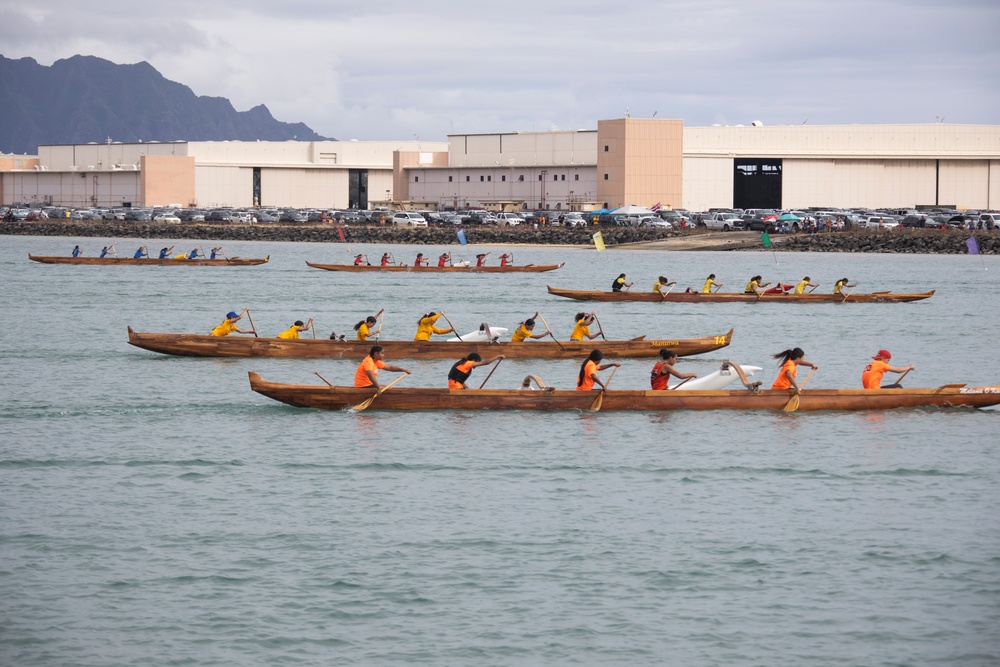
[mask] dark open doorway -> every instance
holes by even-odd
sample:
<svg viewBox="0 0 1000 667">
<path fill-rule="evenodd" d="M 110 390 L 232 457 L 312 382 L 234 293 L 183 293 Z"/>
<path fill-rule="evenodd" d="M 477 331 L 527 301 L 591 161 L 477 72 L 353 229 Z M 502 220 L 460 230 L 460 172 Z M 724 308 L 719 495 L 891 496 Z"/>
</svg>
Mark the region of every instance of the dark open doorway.
<svg viewBox="0 0 1000 667">
<path fill-rule="evenodd" d="M 350 169 L 349 172 L 349 209 L 368 209 L 368 174 L 367 170 Z"/>
<path fill-rule="evenodd" d="M 755 208 L 774 209 L 780 209 L 782 196 L 782 161 L 778 159 L 736 159 L 734 165 L 733 207 L 741 209 Z"/>
</svg>

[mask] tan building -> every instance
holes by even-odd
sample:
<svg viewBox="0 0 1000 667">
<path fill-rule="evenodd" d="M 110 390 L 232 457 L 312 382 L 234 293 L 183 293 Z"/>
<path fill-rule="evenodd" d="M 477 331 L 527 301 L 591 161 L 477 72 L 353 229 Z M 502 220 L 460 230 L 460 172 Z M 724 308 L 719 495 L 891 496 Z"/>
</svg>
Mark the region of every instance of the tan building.
<svg viewBox="0 0 1000 667">
<path fill-rule="evenodd" d="M 447 142 L 190 142 L 40 146 L 38 157 L 0 155 L 0 203 L 41 202 L 73 207 L 181 205 L 188 206 L 367 208 L 377 205 L 432 209 L 482 207 L 498 210 L 593 210 L 630 204 L 688 209 L 837 207 L 900 208 L 931 205 L 981 209 L 1000 208 L 1000 126 L 927 124 L 913 125 L 774 126 L 684 127 L 682 120 L 625 118 L 599 121 L 596 130 L 449 135 Z"/>
</svg>

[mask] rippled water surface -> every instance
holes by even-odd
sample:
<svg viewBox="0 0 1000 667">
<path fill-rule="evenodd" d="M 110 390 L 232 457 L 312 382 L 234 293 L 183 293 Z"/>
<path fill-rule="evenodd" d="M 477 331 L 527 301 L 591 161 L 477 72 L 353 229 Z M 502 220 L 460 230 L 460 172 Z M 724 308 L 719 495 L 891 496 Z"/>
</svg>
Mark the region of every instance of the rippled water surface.
<svg viewBox="0 0 1000 667">
<path fill-rule="evenodd" d="M 0 392 L 0 665 L 995 665 L 1000 663 L 1000 413 L 996 410 L 915 410 L 856 413 L 681 412 L 660 414 L 483 412 L 335 413 L 290 408 L 249 391 L 247 370 L 287 382 L 351 381 L 356 361 L 173 359 L 127 346 L 126 325 L 142 331 L 208 332 L 228 310 L 250 307 L 258 331 L 275 334 L 296 319 L 315 317 L 324 336 L 385 307 L 384 339 L 410 339 L 422 312 L 442 308 L 463 333 L 485 321 L 509 328 L 538 309 L 559 335 L 568 336 L 574 313 L 591 305 L 549 297 L 544 285 L 604 289 L 621 270 L 646 290 L 660 273 L 695 287 L 712 271 L 730 288 L 741 288 L 753 273 L 790 282 L 808 274 L 826 290 L 841 276 L 859 282 L 858 290 L 939 291 L 919 303 L 863 305 L 595 304 L 608 337 L 695 337 L 737 330 L 730 348 L 679 361 L 680 369 L 708 374 L 724 359 L 763 366 L 767 385 L 777 372 L 770 354 L 798 344 L 819 367 L 810 387 L 855 387 L 870 355 L 890 348 L 894 364 L 916 364 L 905 385 L 1000 384 L 996 346 L 1000 262 L 979 257 L 657 252 L 516 248 L 517 263 L 567 262 L 556 273 L 491 276 L 338 274 L 307 268 L 304 261 L 348 261 L 345 245 L 226 243 L 228 254 L 273 257 L 265 266 L 227 269 L 44 266 L 27 261 L 26 254 L 67 254 L 77 239 L 0 237 Z M 530 372 L 559 387 L 572 387 L 576 361 L 509 360 L 500 365 L 488 386 L 513 388 Z M 450 361 L 404 361 L 416 371 L 401 386 L 441 385 Z M 613 387 L 644 387 L 652 361 L 632 360 L 615 375 Z M 428 248 L 395 247 L 399 260 Z M 350 246 L 374 258 L 382 247 Z"/>
</svg>

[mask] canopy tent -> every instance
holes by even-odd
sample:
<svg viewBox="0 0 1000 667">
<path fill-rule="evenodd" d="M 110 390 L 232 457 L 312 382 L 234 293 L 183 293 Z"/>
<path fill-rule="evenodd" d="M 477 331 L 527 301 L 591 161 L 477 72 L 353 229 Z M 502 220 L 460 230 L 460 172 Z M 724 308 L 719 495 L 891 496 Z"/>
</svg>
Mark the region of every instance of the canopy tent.
<svg viewBox="0 0 1000 667">
<path fill-rule="evenodd" d="M 649 208 L 637 206 L 632 204 L 615 209 L 611 213 L 614 215 L 646 215 L 653 216 L 657 214 Z"/>
<path fill-rule="evenodd" d="M 776 219 L 783 222 L 787 221 L 792 222 L 797 222 L 803 219 L 792 213 L 785 213 Z"/>
</svg>

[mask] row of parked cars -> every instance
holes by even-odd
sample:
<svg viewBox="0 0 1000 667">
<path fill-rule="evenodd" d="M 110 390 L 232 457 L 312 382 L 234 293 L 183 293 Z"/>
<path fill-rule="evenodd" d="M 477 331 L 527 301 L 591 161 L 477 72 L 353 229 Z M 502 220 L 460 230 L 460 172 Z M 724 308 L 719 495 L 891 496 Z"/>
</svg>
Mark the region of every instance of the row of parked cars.
<svg viewBox="0 0 1000 667">
<path fill-rule="evenodd" d="M 964 212 L 950 209 L 917 210 L 891 209 L 833 209 L 812 208 L 804 210 L 740 209 L 712 209 L 707 212 L 678 211 L 689 223 L 698 227 L 728 231 L 747 230 L 774 233 L 812 231 L 838 231 L 846 229 L 871 228 L 879 229 L 912 228 L 955 228 L 992 230 L 1000 227 L 1000 212 L 968 210 Z"/>
</svg>

